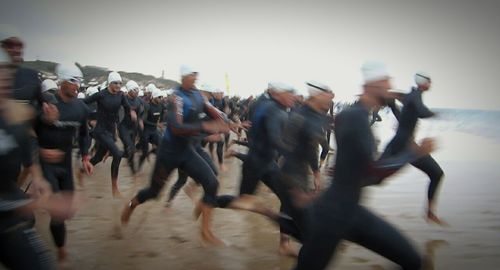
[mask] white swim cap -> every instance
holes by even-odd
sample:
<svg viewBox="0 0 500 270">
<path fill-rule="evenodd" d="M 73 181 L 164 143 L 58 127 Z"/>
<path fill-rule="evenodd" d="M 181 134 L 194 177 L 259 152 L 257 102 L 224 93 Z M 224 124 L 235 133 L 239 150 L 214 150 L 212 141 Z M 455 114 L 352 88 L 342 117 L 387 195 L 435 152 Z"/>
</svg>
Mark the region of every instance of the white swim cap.
<svg viewBox="0 0 500 270">
<path fill-rule="evenodd" d="M 110 72 L 108 76 L 108 81 L 107 79 L 108 84 L 111 84 L 113 82 L 122 82 L 122 79 L 119 73 L 114 71 L 112 72 Z"/>
<path fill-rule="evenodd" d="M 365 84 L 366 83 L 368 83 L 378 81 L 385 80 L 390 78 L 388 71 L 384 63 L 373 61 L 369 61 L 371 62 L 365 62 L 362 67 L 362 72 Z"/>
<path fill-rule="evenodd" d="M 56 82 L 50 79 L 47 79 L 42 82 L 41 87 L 42 93 L 47 91 L 49 90 L 53 90 L 58 89 Z"/>
</svg>

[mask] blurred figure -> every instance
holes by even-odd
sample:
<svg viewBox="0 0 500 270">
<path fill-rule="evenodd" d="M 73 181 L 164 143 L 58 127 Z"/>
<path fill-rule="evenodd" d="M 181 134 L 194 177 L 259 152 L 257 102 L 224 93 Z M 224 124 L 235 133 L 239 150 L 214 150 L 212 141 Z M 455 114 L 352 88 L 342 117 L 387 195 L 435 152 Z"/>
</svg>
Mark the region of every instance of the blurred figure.
<svg viewBox="0 0 500 270">
<path fill-rule="evenodd" d="M 416 144 L 413 140 L 415 128 L 419 118 L 429 118 L 436 115 L 424 105 L 422 99 L 422 94 L 430 89 L 432 82 L 430 76 L 423 72 L 415 73 L 415 82 L 417 87 L 412 88 L 410 93 L 405 95 L 402 101 L 403 107 L 400 112 L 394 105 L 390 107 L 399 123 L 398 128 L 394 137 L 389 143 L 383 155 L 395 155 L 411 145 Z M 426 218 L 428 222 L 432 222 L 445 227 L 448 224 L 435 215 L 436 193 L 437 193 L 444 174 L 443 170 L 431 155 L 426 155 L 411 163 L 415 167 L 427 174 L 430 180 L 427 193 L 427 200 Z"/>
<path fill-rule="evenodd" d="M 41 115 L 42 119 L 48 123 L 53 123 L 58 119 L 59 115 L 56 107 L 52 104 L 53 99 L 45 100 L 41 90 L 41 85 L 37 71 L 22 66 L 24 49 L 24 44 L 18 31 L 13 26 L 1 24 L 0 27 L 0 40 L 1 46 L 10 58 L 13 75 L 13 84 L 10 93 L 10 98 L 22 104 L 29 104 L 37 115 Z M 32 176 L 32 182 L 28 184 L 30 188 L 42 192 L 48 192 L 50 188 L 45 181 L 37 181 L 38 177 L 41 173 L 40 167 L 38 163 L 38 148 L 36 139 L 31 135 L 31 141 L 33 151 L 32 155 L 34 163 L 30 170 L 25 169 L 19 174 L 18 184 L 22 186 L 30 173 Z M 33 123 L 28 120 L 25 124 L 30 128 Z"/>
<path fill-rule="evenodd" d="M 51 195 L 50 192 L 39 193 L 40 190 L 33 190 L 33 196 L 29 197 L 15 184 L 20 171 L 21 164 L 28 168 L 33 167 L 32 146 L 25 123 L 30 114 L 24 113 L 22 107 L 6 99 L 12 95 L 12 67 L 10 57 L 0 48 L 0 163 L 0 173 L 2 177 L 0 181 L 0 251 L 0 262 L 9 269 L 57 269 L 50 252 L 32 226 L 31 221 L 34 209 L 43 209 L 49 211 L 54 218 L 61 219 L 70 217 L 74 212 L 72 198 L 61 195 Z"/>
<path fill-rule="evenodd" d="M 397 229 L 359 204 L 364 186 L 379 184 L 385 178 L 391 175 L 409 162 L 426 155 L 433 150 L 433 142 L 425 139 L 421 146 L 410 148 L 395 156 L 385 157 L 378 160 L 373 159 L 375 148 L 374 138 L 369 125 L 369 112 L 382 106 L 390 96 L 388 91 L 391 87 L 389 75 L 383 63 L 373 62 L 364 63 L 362 70 L 365 82 L 359 102 L 336 116 L 335 133 L 338 147 L 336 165 L 331 185 L 314 204 L 311 210 L 311 220 L 307 230 L 307 234 L 298 258 L 296 269 L 305 269 L 310 270 L 325 269 L 334 254 L 339 242 L 344 239 L 356 243 L 381 255 L 397 264 L 404 269 L 421 269 L 421 257 L 412 245 Z"/>
<path fill-rule="evenodd" d="M 320 189 L 320 174 L 317 149 L 326 139 L 324 128 L 326 121 L 327 123 L 326 112 L 330 109 L 334 95 L 329 87 L 319 82 L 312 82 L 307 82 L 309 97 L 297 108 L 291 112 L 283 133 L 285 138 L 285 142 L 291 150 L 285 152 L 281 168 L 281 180 L 286 187 L 285 198 L 282 200 L 287 202 L 286 207 L 282 207 L 285 213 L 292 218 L 294 227 L 297 229 L 298 233 L 295 237 L 302 241 L 305 231 L 306 221 L 305 208 L 316 196 Z M 289 239 L 282 235 L 282 242 L 280 251 L 282 254 L 296 256 L 298 252 L 289 245 Z M 309 185 L 309 171 L 312 170 L 314 178 L 314 192 L 311 192 Z"/>
<path fill-rule="evenodd" d="M 82 157 L 82 164 L 86 173 L 90 175 L 93 169 L 88 152 L 90 141 L 87 124 L 89 112 L 88 108 L 83 101 L 77 98 L 78 91 L 83 75 L 78 67 L 73 64 L 59 64 L 56 68 L 56 72 L 58 77 L 61 82 L 61 86 L 53 96 L 56 101 L 55 105 L 60 113 L 59 119 L 52 124 L 39 119 L 35 124 L 35 132 L 38 138 L 39 146 L 40 164 L 42 169 L 43 175 L 51 185 L 53 192 L 67 192 L 67 194 L 72 194 L 74 190 L 72 152 L 73 140 L 78 133 L 79 146 Z M 66 227 L 65 223 L 52 217 L 50 224 L 50 230 L 55 244 L 58 250 L 58 257 L 60 261 L 64 261 L 67 255 L 66 244 Z"/>
</svg>

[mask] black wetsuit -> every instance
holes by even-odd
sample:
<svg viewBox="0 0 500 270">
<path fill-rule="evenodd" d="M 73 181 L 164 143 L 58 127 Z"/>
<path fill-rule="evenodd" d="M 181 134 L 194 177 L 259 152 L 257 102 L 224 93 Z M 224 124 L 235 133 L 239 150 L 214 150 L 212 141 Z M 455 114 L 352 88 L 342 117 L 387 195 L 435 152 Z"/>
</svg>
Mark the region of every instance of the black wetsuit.
<svg viewBox="0 0 500 270">
<path fill-rule="evenodd" d="M 284 140 L 290 149 L 289 151 L 285 153 L 281 170 L 281 180 L 285 187 L 288 193 L 286 198 L 282 200 L 287 200 L 288 206 L 284 212 L 293 219 L 294 225 L 300 234 L 291 234 L 299 240 L 302 240 L 306 224 L 305 210 L 297 206 L 293 201 L 292 191 L 297 191 L 306 193 L 310 192 L 309 183 L 309 168 L 314 172 L 319 172 L 317 148 L 325 139 L 324 125 L 327 120 L 326 116 L 315 111 L 307 105 L 303 105 L 295 110 L 291 113 L 284 130 Z M 281 230 L 287 232 L 290 228 L 284 228 L 282 223 Z"/>
<path fill-rule="evenodd" d="M 42 104 L 45 100 L 41 90 L 41 84 L 40 80 L 36 71 L 28 68 L 22 67 L 18 67 L 14 75 L 14 87 L 12 91 L 12 95 L 13 99 L 26 102 L 33 106 L 38 113 L 41 109 Z"/>
<path fill-rule="evenodd" d="M 43 102 L 51 102 L 53 99 L 48 99 L 42 94 L 41 89 L 41 82 L 38 76 L 38 72 L 32 69 L 27 68 L 22 66 L 18 66 L 16 70 L 14 76 L 14 86 L 12 90 L 12 97 L 13 99 L 30 105 L 34 110 L 36 114 L 40 116 L 42 113 L 42 106 Z M 33 150 L 32 156 L 34 163 L 38 163 L 38 143 L 35 137 L 31 136 L 32 152 Z M 33 122 L 25 123 L 28 127 L 32 126 Z"/>
<path fill-rule="evenodd" d="M 97 104 L 97 123 L 94 132 L 94 137 L 98 145 L 97 153 L 92 157 L 91 162 L 94 165 L 102 161 L 105 154 L 109 151 L 113 158 L 111 166 L 111 179 L 117 179 L 118 175 L 119 165 L 123 156 L 123 152 L 117 146 L 115 142 L 116 127 L 119 119 L 118 115 L 119 113 L 120 107 L 124 107 L 124 114 L 130 114 L 130 106 L 124 94 L 120 91 L 115 94 L 109 92 L 108 88 L 106 88 L 91 96 L 87 97 L 84 101 L 85 103 L 90 104 L 96 102 Z"/>
<path fill-rule="evenodd" d="M 56 269 L 55 263 L 50 251 L 32 226 L 31 221 L 32 217 L 25 217 L 20 215 L 16 210 L 32 202 L 29 197 L 19 189 L 16 183 L 17 178 L 19 174 L 21 165 L 28 167 L 32 165 L 31 148 L 31 141 L 25 126 L 7 124 L 3 116 L 0 116 L 0 173 L 2 176 L 0 182 L 0 263 L 10 269 Z"/>
<path fill-rule="evenodd" d="M 136 138 L 137 140 L 139 126 L 138 125 L 138 121 L 134 122 L 132 120 L 130 114 L 124 114 L 122 121 L 118 124 L 118 130 L 120 138 L 124 146 L 125 154 L 127 157 L 129 166 L 133 174 L 136 174 L 137 170 L 135 163 L 134 155 L 136 151 L 135 144 L 136 146 Z M 142 116 L 144 108 L 142 100 L 138 97 L 134 98 L 130 98 L 130 96 L 127 96 L 127 100 L 130 106 L 131 110 L 135 111 L 138 118 Z"/>
<path fill-rule="evenodd" d="M 288 114 L 285 109 L 274 100 L 268 96 L 263 96 L 256 101 L 250 111 L 250 117 L 252 125 L 248 133 L 249 152 L 243 164 L 242 179 L 240 189 L 240 194 L 254 194 L 258 183 L 261 180 L 273 190 L 278 196 L 277 189 L 276 180 L 278 176 L 279 170 L 276 160 L 280 152 L 282 154 L 286 151 L 287 147 L 283 140 L 283 129 L 288 118 Z"/>
<path fill-rule="evenodd" d="M 141 142 L 142 154 L 140 158 L 139 165 L 141 168 L 143 164 L 149 153 L 149 145 L 150 143 L 157 148 L 160 142 L 161 135 L 158 129 L 158 123 L 163 122 L 164 118 L 165 107 L 162 103 L 156 104 L 151 102 L 145 105 L 144 120 L 144 129 L 142 135 Z"/>
<path fill-rule="evenodd" d="M 90 142 L 87 123 L 89 113 L 89 109 L 83 101 L 76 98 L 68 102 L 64 102 L 57 92 L 54 96 L 57 101 L 55 105 L 60 113 L 59 118 L 54 124 L 48 124 L 40 119 L 36 122 L 34 128 L 38 138 L 39 147 L 45 149 L 57 149 L 65 153 L 64 159 L 58 163 L 51 163 L 44 161 L 41 156 L 40 163 L 44 177 L 51 185 L 53 192 L 65 191 L 72 192 L 74 188 L 72 157 L 73 140 L 78 133 L 78 137 L 81 156 L 87 155 Z M 55 243 L 57 247 L 62 247 L 65 245 L 66 229 L 64 222 L 51 220 L 50 229 Z"/>
<path fill-rule="evenodd" d="M 307 229 L 306 237 L 299 255 L 296 269 L 316 270 L 325 268 L 334 254 L 336 248 L 340 241 L 344 239 L 354 242 L 383 256 L 399 265 L 404 269 L 421 269 L 421 257 L 406 238 L 387 222 L 373 214 L 367 209 L 359 204 L 363 186 L 378 184 L 386 177 L 392 174 L 407 163 L 417 158 L 415 153 L 406 150 L 395 156 L 391 156 L 374 161 L 375 143 L 369 124 L 369 112 L 360 102 L 351 107 L 342 111 L 336 118 L 335 130 L 337 145 L 337 159 L 332 184 L 314 204 L 311 210 L 311 219 Z"/>
<path fill-rule="evenodd" d="M 146 201 L 157 197 L 172 171 L 177 168 L 183 171 L 189 176 L 203 187 L 204 191 L 203 202 L 215 207 L 219 205 L 217 196 L 218 182 L 214 172 L 210 166 L 200 154 L 196 150 L 199 139 L 196 136 L 201 132 L 202 120 L 207 115 L 213 118 L 217 118 L 222 119 L 219 112 L 204 99 L 197 89 L 186 90 L 178 88 L 169 98 L 167 114 L 167 127 L 162 141 L 157 152 L 157 157 L 154 168 L 149 187 L 141 190 L 136 197 L 140 204 Z"/>
<path fill-rule="evenodd" d="M 90 112 L 89 116 L 89 120 L 97 120 L 97 104 L 95 103 L 90 103 L 92 104 L 87 104 L 89 108 Z M 100 93 L 98 92 L 94 94 Z"/>
<path fill-rule="evenodd" d="M 215 142 L 210 142 L 209 145 L 209 150 L 211 154 L 213 152 L 214 144 L 216 144 L 216 151 L 219 164 L 223 164 L 223 154 L 224 144 L 226 139 L 226 135 L 220 135 L 223 136 L 223 141 L 222 139 L 214 143 Z M 226 103 L 224 99 L 219 100 L 214 98 L 213 97 L 210 101 L 211 104 L 221 112 L 225 112 L 226 107 Z M 230 133 L 226 134 L 229 135 L 229 134 Z"/>
<path fill-rule="evenodd" d="M 434 116 L 434 113 L 427 108 L 423 103 L 422 98 L 422 91 L 414 87 L 411 92 L 404 97 L 403 102 L 403 108 L 400 112 L 396 106 L 391 106 L 392 111 L 399 122 L 398 128 L 394 137 L 389 143 L 383 155 L 394 155 L 407 148 L 410 144 L 414 143 L 413 138 L 417 122 L 419 118 L 428 118 Z M 432 201 L 434 198 L 444 173 L 439 164 L 435 161 L 431 155 L 426 155 L 411 163 L 414 166 L 427 174 L 430 180 L 427 195 L 428 200 Z"/>
<path fill-rule="evenodd" d="M 188 174 L 183 171 L 179 169 L 178 170 L 178 178 L 177 180 L 171 188 L 168 198 L 167 202 L 171 202 L 176 196 L 180 190 L 186 183 L 188 179 Z M 197 153 L 205 160 L 212 170 L 217 177 L 218 175 L 218 170 L 210 156 L 204 149 L 201 144 L 199 141 L 195 147 Z M 201 137 L 200 140 L 202 140 Z"/>
<path fill-rule="evenodd" d="M 315 111 L 307 105 L 303 105 L 298 109 L 292 112 L 284 133 L 285 137 L 285 141 L 291 149 L 284 157 L 284 162 L 282 166 L 282 172 L 286 177 L 291 188 L 296 188 L 302 191 L 309 191 L 309 185 L 308 181 L 309 168 L 314 172 L 319 171 L 318 159 L 316 148 L 326 140 L 324 133 L 324 127 L 327 117 Z"/>
</svg>

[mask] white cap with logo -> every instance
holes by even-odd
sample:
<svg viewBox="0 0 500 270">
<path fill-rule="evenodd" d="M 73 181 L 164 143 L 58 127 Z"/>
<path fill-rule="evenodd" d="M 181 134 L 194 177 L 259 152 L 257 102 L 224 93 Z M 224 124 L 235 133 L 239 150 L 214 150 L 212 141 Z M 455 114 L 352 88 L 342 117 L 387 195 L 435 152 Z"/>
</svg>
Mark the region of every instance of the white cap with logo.
<svg viewBox="0 0 500 270">
<path fill-rule="evenodd" d="M 419 85 L 426 84 L 431 82 L 431 80 L 430 76 L 426 73 L 422 71 L 420 71 L 416 73 L 414 77 L 415 79 L 416 84 Z"/>
<path fill-rule="evenodd" d="M 307 81 L 306 83 L 309 96 L 312 96 L 317 95 L 323 93 L 332 93 L 332 91 L 330 87 L 329 86 L 318 81 Z"/>
</svg>

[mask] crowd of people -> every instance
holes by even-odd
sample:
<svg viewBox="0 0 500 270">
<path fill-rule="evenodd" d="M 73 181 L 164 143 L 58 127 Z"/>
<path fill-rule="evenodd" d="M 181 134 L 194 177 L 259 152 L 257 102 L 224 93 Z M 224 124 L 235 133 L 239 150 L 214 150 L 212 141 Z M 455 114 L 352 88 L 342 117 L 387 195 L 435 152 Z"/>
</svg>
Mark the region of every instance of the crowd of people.
<svg viewBox="0 0 500 270">
<path fill-rule="evenodd" d="M 55 70 L 57 81 L 39 79 L 38 72 L 22 66 L 23 40 L 7 27 L 1 31 L 0 68 L 0 169 L 2 176 L 0 187 L 0 263 L 11 269 L 55 269 L 57 263 L 35 230 L 33 211 L 43 209 L 51 213 L 50 231 L 57 249 L 57 260 L 64 261 L 67 257 L 65 221 L 74 215 L 81 199 L 75 191 L 74 173 L 80 181 L 92 176 L 95 166 L 111 157 L 111 193 L 113 197 L 123 197 L 119 188 L 120 163 L 124 157 L 134 178 L 140 178 L 146 162 L 154 162 L 149 184 L 128 201 L 121 214 L 121 223 L 126 226 L 140 205 L 158 197 L 173 171 L 178 171 L 178 178 L 168 194 L 166 208 L 172 207 L 175 196 L 190 178 L 205 192 L 200 200 L 195 200 L 194 215 L 201 220 L 200 235 L 205 245 L 224 245 L 212 230 L 213 209 L 218 208 L 246 210 L 269 218 L 280 230 L 279 250 L 281 254 L 298 257 L 295 269 L 324 269 L 335 254 L 340 241 L 347 240 L 367 248 L 396 263 L 403 269 L 421 269 L 424 259 L 407 238 L 387 221 L 360 205 L 364 187 L 379 184 L 406 165 L 411 164 L 426 173 L 430 180 L 427 197 L 426 219 L 442 226 L 447 224 L 436 216 L 436 196 L 444 172 L 430 154 L 434 149 L 434 140 L 427 138 L 416 144 L 414 134 L 418 119 L 435 115 L 423 104 L 422 94 L 430 89 L 432 81 L 429 75 L 420 71 L 415 74 L 415 86 L 408 95 L 392 91 L 391 77 L 383 63 L 369 61 L 361 67 L 364 83 L 358 102 L 334 114 L 334 93 L 328 85 L 317 81 L 306 81 L 307 95 L 299 95 L 295 88 L 283 82 L 270 82 L 261 95 L 244 99 L 224 96 L 223 90 L 207 85 L 197 86 L 198 70 L 188 66 L 180 66 L 180 85 L 168 91 L 161 91 L 153 83 L 144 87 L 132 80 L 125 81 L 118 72 L 110 72 L 104 87 L 82 88 L 83 73 L 75 64 L 58 64 Z M 400 123 L 392 140 L 379 156 L 371 127 L 379 109 L 388 105 Z M 226 170 L 223 159 L 233 157 L 242 160 L 239 190 L 234 194 L 219 194 L 219 172 Z M 269 208 L 255 192 L 261 181 L 279 198 L 279 212 Z M 335 163 L 325 163 L 333 138 L 336 142 Z M 236 144 L 248 147 L 248 152 L 236 152 L 231 146 Z M 303 245 L 298 251 L 289 243 L 292 237 Z M 80 160 L 78 168 L 72 168 L 76 152 Z M 328 173 L 324 176 L 320 173 L 323 166 Z"/>
</svg>

